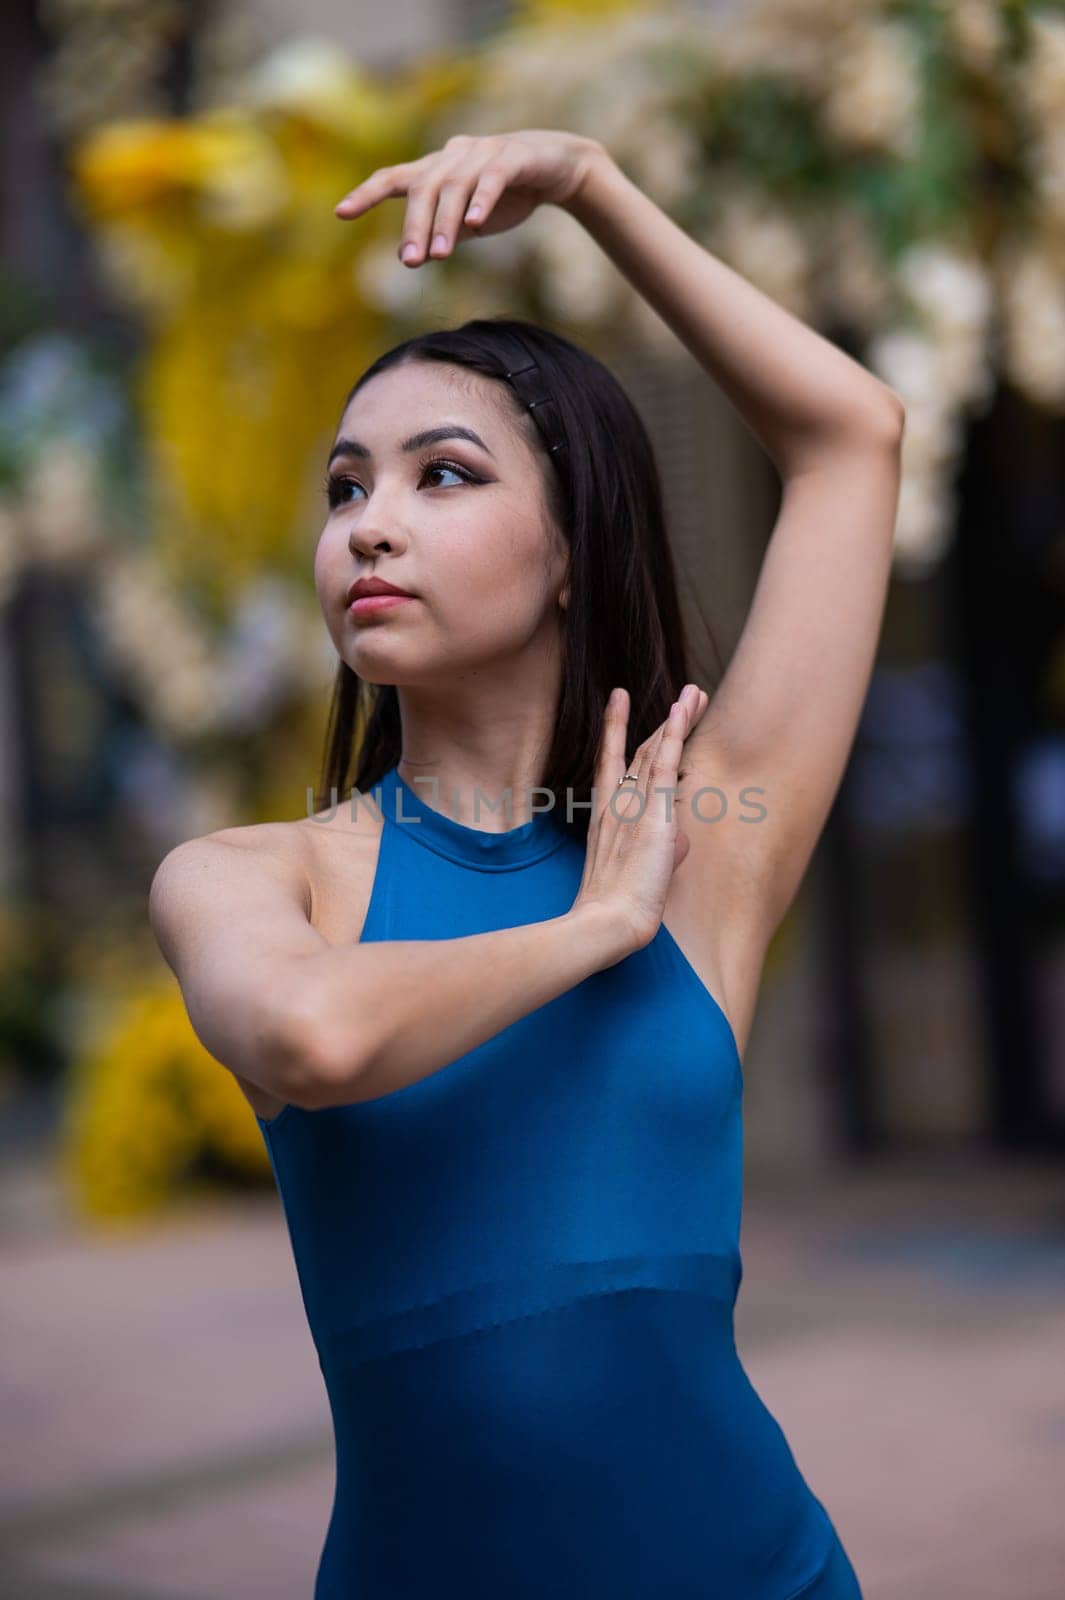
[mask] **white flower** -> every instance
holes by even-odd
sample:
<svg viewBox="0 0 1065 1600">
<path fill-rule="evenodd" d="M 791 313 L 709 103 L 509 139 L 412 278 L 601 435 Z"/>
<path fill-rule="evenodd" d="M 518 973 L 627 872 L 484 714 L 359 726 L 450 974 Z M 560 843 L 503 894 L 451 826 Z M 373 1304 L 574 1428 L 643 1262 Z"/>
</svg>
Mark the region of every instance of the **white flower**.
<svg viewBox="0 0 1065 1600">
<path fill-rule="evenodd" d="M 990 274 L 980 260 L 940 244 L 923 243 L 908 250 L 897 269 L 897 280 L 922 319 L 925 334 L 934 350 L 938 382 L 955 406 L 989 398 L 993 390 L 994 378 L 989 350 L 989 336 L 995 296 Z"/>
<path fill-rule="evenodd" d="M 157 677 L 147 684 L 149 703 L 159 723 L 171 734 L 180 738 L 189 738 L 212 731 L 218 725 L 213 696 L 215 683 L 207 664 L 190 658 L 179 659 L 167 675 Z"/>
<path fill-rule="evenodd" d="M 540 219 L 533 239 L 542 278 L 542 291 L 554 314 L 565 320 L 600 322 L 606 317 L 617 296 L 617 271 L 609 257 L 577 221 L 561 209 L 544 207 L 534 213 L 529 222 Z"/>
<path fill-rule="evenodd" d="M 366 245 L 353 260 L 352 270 L 359 293 L 370 306 L 385 313 L 401 317 L 411 314 L 422 304 L 425 287 L 424 278 L 418 275 L 426 269 L 413 269 L 403 264 L 398 257 L 396 243 L 384 242 Z"/>
<path fill-rule="evenodd" d="M 204 175 L 198 205 L 201 215 L 209 222 L 232 231 L 256 230 L 279 216 L 289 197 L 289 181 L 281 155 L 269 139 L 250 129 L 239 128 L 226 159 L 214 161 Z M 227 119 L 219 112 L 216 119 L 225 128 Z"/>
<path fill-rule="evenodd" d="M 288 583 L 277 575 L 267 574 L 256 578 L 241 592 L 227 638 L 217 660 L 217 679 L 214 690 L 217 719 L 227 725 L 246 727 L 263 723 L 298 675 L 298 660 L 303 647 L 300 607 Z"/>
<path fill-rule="evenodd" d="M 1039 204 L 1047 214 L 1048 222 L 1052 218 L 1060 224 L 1065 221 L 1065 111 L 1043 131 L 1042 137 L 1033 141 L 1030 162 L 1034 194 Z"/>
<path fill-rule="evenodd" d="M 314 112 L 326 101 L 333 99 L 343 100 L 351 94 L 360 74 L 335 39 L 307 34 L 291 37 L 264 56 L 244 78 L 242 98 L 254 104 Z"/>
<path fill-rule="evenodd" d="M 591 45 L 587 30 L 574 29 L 533 29 L 517 28 L 477 52 L 483 75 L 478 101 L 485 104 L 510 105 L 517 111 L 521 106 L 544 105 L 546 99 L 563 100 L 576 91 L 587 78 L 590 52 L 586 53 L 585 45 Z M 527 121 L 516 116 L 507 127 L 528 127 Z"/>
<path fill-rule="evenodd" d="M 781 209 L 757 193 L 747 192 L 737 185 L 722 206 L 712 228 L 708 246 L 734 270 L 792 313 L 806 319 L 810 310 L 810 253 L 800 227 Z"/>
<path fill-rule="evenodd" d="M 841 42 L 851 32 L 865 34 L 872 25 L 869 18 L 881 10 L 882 0 L 821 0 L 814 6 L 807 0 L 738 0 L 706 30 L 710 59 L 716 72 L 737 80 L 765 72 L 769 63 L 775 78 L 789 80 L 820 104 L 834 81 Z"/>
<path fill-rule="evenodd" d="M 127 672 L 152 713 L 165 729 L 182 736 L 211 727 L 216 704 L 214 675 L 208 638 L 192 616 L 167 589 L 161 572 L 144 556 L 128 550 L 115 550 L 107 583 L 96 587 L 89 602 L 102 638 L 115 663 Z"/>
<path fill-rule="evenodd" d="M 833 56 L 832 68 L 820 110 L 826 129 L 846 148 L 888 150 L 904 156 L 913 152 L 920 123 L 919 82 L 912 30 L 901 22 L 879 21 L 862 28 L 852 27 L 844 33 Z"/>
<path fill-rule="evenodd" d="M 68 439 L 48 447 L 28 465 L 24 478 L 22 514 L 26 536 L 29 542 L 28 557 L 58 567 L 71 564 L 83 557 L 98 544 L 101 534 L 97 458 L 76 440 Z"/>
<path fill-rule="evenodd" d="M 995 67 L 1001 58 L 1006 46 L 1006 33 L 1000 0 L 952 0 L 946 8 L 947 28 L 959 57 L 970 68 L 986 71 Z"/>
<path fill-rule="evenodd" d="M 950 325 L 981 330 L 986 326 L 992 303 L 991 285 L 987 272 L 977 258 L 963 255 L 943 244 L 925 242 L 909 248 L 898 267 L 898 279 L 913 302 L 940 327 Z"/>
<path fill-rule="evenodd" d="M 937 400 L 940 393 L 934 347 L 925 334 L 906 329 L 895 329 L 879 334 L 869 344 L 867 355 L 870 366 L 887 384 L 898 392 L 908 409 L 927 398 Z M 906 427 L 909 433 L 909 414 Z"/>
<path fill-rule="evenodd" d="M 1065 115 L 1065 19 L 1043 7 L 1032 10 L 1029 22 L 1031 44 L 1019 80 L 1022 99 L 1031 113 L 1049 126 Z"/>
<path fill-rule="evenodd" d="M 947 480 L 940 475 L 923 476 L 912 474 L 901 481 L 893 550 L 893 570 L 905 579 L 921 578 L 935 568 L 948 547 L 956 515 L 955 495 Z"/>
<path fill-rule="evenodd" d="M 870 343 L 866 353 L 869 366 L 900 394 L 906 406 L 906 424 L 902 447 L 902 473 L 895 535 L 894 558 L 896 569 L 908 576 L 918 576 L 931 569 L 944 551 L 953 531 L 956 512 L 953 484 L 963 445 L 963 423 L 956 397 L 951 361 L 954 348 L 948 339 L 939 345 L 924 332 L 897 328 L 878 335 Z"/>
<path fill-rule="evenodd" d="M 680 123 L 664 116 L 653 115 L 646 120 L 638 148 L 634 149 L 629 159 L 629 166 L 634 180 L 661 206 L 667 210 L 682 200 L 691 189 L 693 181 L 702 171 L 702 157 L 698 139 L 692 131 Z"/>
<path fill-rule="evenodd" d="M 190 261 L 135 220 L 127 222 L 115 219 L 101 226 L 94 237 L 93 246 L 102 274 L 115 291 L 148 316 L 163 313 L 181 304 L 191 287 L 192 270 Z"/>
</svg>

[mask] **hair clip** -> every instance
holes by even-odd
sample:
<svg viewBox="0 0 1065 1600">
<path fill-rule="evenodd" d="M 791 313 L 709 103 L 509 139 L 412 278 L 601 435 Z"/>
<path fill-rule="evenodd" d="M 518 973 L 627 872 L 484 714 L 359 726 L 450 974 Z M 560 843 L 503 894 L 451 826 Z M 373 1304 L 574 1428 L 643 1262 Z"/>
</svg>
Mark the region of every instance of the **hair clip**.
<svg viewBox="0 0 1065 1600">
<path fill-rule="evenodd" d="M 529 401 L 522 400 L 527 410 L 534 415 L 534 420 L 543 435 L 544 429 L 535 413 L 537 408 L 554 400 L 554 395 L 545 395 Z M 516 377 L 533 370 L 539 370 L 539 364 L 534 360 L 528 363 L 523 367 L 506 372 L 503 376 L 508 380 L 512 380 Z M 548 453 L 554 453 L 565 446 L 568 441 L 562 439 L 547 445 Z"/>
</svg>

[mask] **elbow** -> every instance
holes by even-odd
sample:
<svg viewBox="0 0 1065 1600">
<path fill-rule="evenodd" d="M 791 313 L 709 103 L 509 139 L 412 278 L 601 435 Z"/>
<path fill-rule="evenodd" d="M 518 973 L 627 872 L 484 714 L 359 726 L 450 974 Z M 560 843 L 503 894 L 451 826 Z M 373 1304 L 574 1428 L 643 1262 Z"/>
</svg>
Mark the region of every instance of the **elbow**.
<svg viewBox="0 0 1065 1600">
<path fill-rule="evenodd" d="M 900 467 L 906 414 L 906 408 L 900 396 L 886 384 L 876 381 L 857 392 L 845 413 L 837 413 L 827 426 L 806 434 L 796 451 L 779 463 L 784 477 L 799 476 L 808 471 L 818 472 L 836 460 L 849 461 L 858 458 L 893 462 L 896 469 Z"/>
<path fill-rule="evenodd" d="M 279 1031 L 278 1046 L 278 1080 L 285 1099 L 303 1110 L 319 1110 L 350 1102 L 356 1098 L 354 1086 L 361 1069 L 360 1053 L 353 1029 L 348 1026 L 339 1040 L 319 1019 L 290 1014 Z"/>
<path fill-rule="evenodd" d="M 906 408 L 902 399 L 894 390 L 887 386 L 883 386 L 881 403 L 875 416 L 870 423 L 877 439 L 887 444 L 889 448 L 897 450 L 901 447 L 905 429 Z"/>
<path fill-rule="evenodd" d="M 872 447 L 879 451 L 885 450 L 894 454 L 900 451 L 905 427 L 906 409 L 901 397 L 887 385 L 876 381 L 870 389 L 855 401 L 845 419 L 840 419 L 833 441 L 848 450 L 857 447 L 864 451 Z"/>
</svg>

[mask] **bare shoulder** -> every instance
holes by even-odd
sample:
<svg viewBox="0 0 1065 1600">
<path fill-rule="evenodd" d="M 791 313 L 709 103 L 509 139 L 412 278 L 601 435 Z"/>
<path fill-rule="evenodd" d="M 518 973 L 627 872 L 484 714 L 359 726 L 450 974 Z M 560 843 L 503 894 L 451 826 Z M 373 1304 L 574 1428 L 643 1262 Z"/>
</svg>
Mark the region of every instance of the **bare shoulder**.
<svg viewBox="0 0 1065 1600">
<path fill-rule="evenodd" d="M 246 1078 L 247 1016 L 263 958 L 273 944 L 309 949 L 315 936 L 310 927 L 310 882 L 293 827 L 282 822 L 220 828 L 173 845 L 156 869 L 149 893 L 149 918 L 160 952 L 179 982 L 191 1022 L 208 1050 L 230 1071 L 255 1112 L 265 1117 L 273 1116 L 285 1102 Z"/>
<path fill-rule="evenodd" d="M 298 870 L 309 874 L 325 852 L 348 849 L 362 841 L 377 838 L 381 825 L 371 797 L 361 797 L 359 803 L 334 808 L 297 818 L 238 825 L 218 829 L 189 842 L 245 852 L 281 870 Z"/>
<path fill-rule="evenodd" d="M 173 889 L 183 895 L 191 873 L 198 872 L 215 884 L 225 883 L 244 898 L 254 896 L 256 880 L 263 876 L 296 892 L 311 925 L 323 932 L 332 919 L 328 911 L 333 897 L 347 898 L 353 881 L 363 877 L 368 864 L 371 870 L 382 825 L 380 814 L 369 801 L 295 819 L 251 823 L 217 829 L 174 846 L 158 867 L 152 887 L 153 919 L 157 905 Z"/>
<path fill-rule="evenodd" d="M 383 820 L 371 805 L 340 806 L 292 821 L 232 831 L 242 836 L 234 841 L 235 847 L 261 851 L 266 858 L 280 863 L 280 870 L 298 872 L 305 897 L 307 920 L 327 945 L 341 946 L 359 942 L 374 880 Z M 246 1097 L 257 1114 L 268 1121 L 279 1114 L 285 1103 L 264 1093 L 249 1082 L 238 1080 Z"/>
<path fill-rule="evenodd" d="M 297 891 L 304 903 L 309 905 L 309 879 L 306 856 L 296 824 L 285 822 L 269 822 L 222 828 L 184 840 L 171 848 L 156 869 L 151 887 L 150 902 L 153 924 L 160 920 L 160 907 L 175 894 L 185 895 L 195 873 L 215 884 L 226 883 L 252 891 L 257 877 L 262 875 Z"/>
<path fill-rule="evenodd" d="M 276 937 L 295 948 L 323 947 L 358 942 L 373 882 L 381 820 L 369 807 L 344 808 L 298 819 L 255 823 L 218 829 L 175 846 L 157 870 L 151 893 L 151 919 L 160 949 L 184 986 L 215 981 L 205 976 L 227 961 L 234 947 L 250 949 Z M 254 1111 L 268 1121 L 278 1114 L 286 1103 L 234 1067 L 235 1051 L 223 1059 Z"/>
<path fill-rule="evenodd" d="M 217 829 L 201 837 L 219 845 L 255 852 L 266 859 L 289 860 L 298 855 L 302 833 L 300 821 L 280 820 L 239 825 Z"/>
</svg>

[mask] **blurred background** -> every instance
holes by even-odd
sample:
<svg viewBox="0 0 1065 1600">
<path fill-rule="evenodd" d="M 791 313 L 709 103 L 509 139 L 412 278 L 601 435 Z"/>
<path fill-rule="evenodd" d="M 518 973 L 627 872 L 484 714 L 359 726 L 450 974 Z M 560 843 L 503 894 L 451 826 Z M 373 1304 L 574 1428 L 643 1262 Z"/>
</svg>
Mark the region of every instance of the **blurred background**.
<svg viewBox="0 0 1065 1600">
<path fill-rule="evenodd" d="M 737 1337 L 748 1370 L 842 1534 L 869 1600 L 1058 1600 L 1065 1587 L 1065 569 L 1065 8 L 1019 0 L 695 0 L 646 7 L 608 0 L 46 0 L 8 0 L 0 20 L 0 1357 L 0 1589 L 19 1600 L 291 1600 L 309 1594 L 332 1499 L 329 1413 L 261 1133 L 233 1081 L 199 1046 L 147 924 L 147 890 L 157 862 L 179 840 L 224 826 L 302 816 L 318 771 L 334 658 L 311 580 L 326 451 L 347 389 L 372 358 L 410 333 L 500 311 L 531 317 L 592 348 L 628 386 L 659 452 L 699 682 L 716 684 L 739 634 L 779 499 L 777 474 L 714 385 L 573 219 L 554 208 L 414 273 L 397 262 L 402 201 L 341 225 L 334 202 L 377 167 L 422 155 L 452 135 L 541 125 L 591 133 L 684 230 L 893 385 L 908 408 L 894 574 L 874 677 L 844 783 L 799 896 L 772 943 L 746 1066 L 746 1206 Z"/>
</svg>

